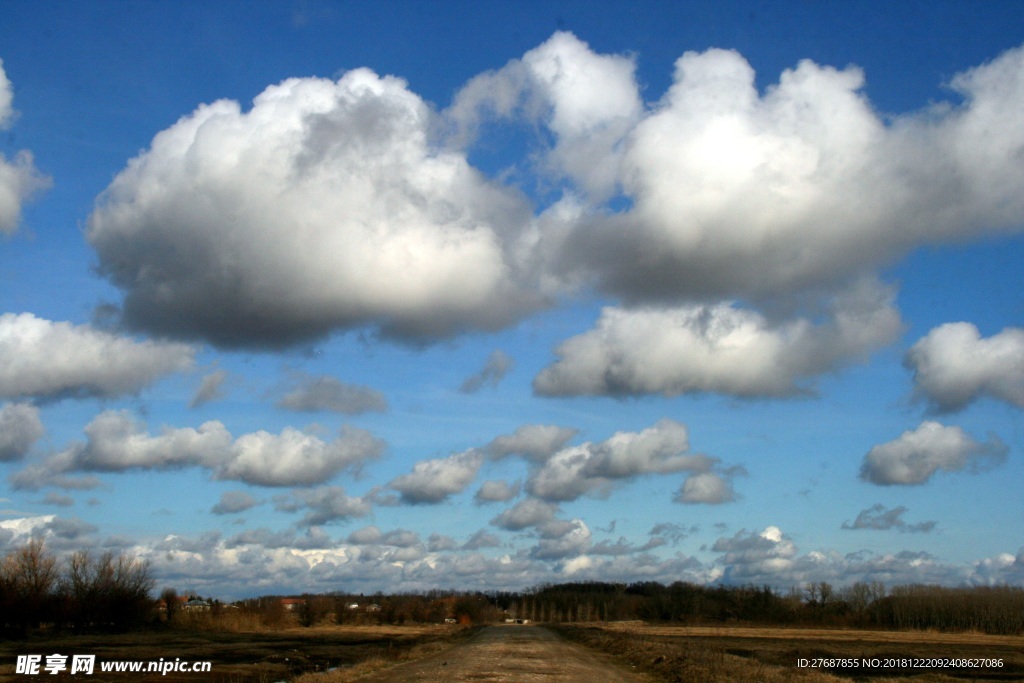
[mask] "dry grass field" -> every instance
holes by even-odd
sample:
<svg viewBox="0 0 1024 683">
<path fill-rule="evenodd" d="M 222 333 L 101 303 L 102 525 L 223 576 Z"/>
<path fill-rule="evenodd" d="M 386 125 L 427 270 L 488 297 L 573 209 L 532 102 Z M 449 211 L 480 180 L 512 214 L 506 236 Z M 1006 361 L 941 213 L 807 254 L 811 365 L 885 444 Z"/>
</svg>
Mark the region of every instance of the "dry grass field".
<svg viewBox="0 0 1024 683">
<path fill-rule="evenodd" d="M 169 683 L 272 683 L 283 680 L 292 680 L 304 673 L 339 667 L 347 668 L 367 661 L 390 662 L 421 655 L 460 639 L 465 629 L 452 626 L 421 625 L 409 626 L 331 626 L 253 631 L 177 630 L 110 635 L 99 635 L 53 638 L 37 637 L 26 640 L 0 642 L 0 683 L 33 680 L 87 680 L 97 683 L 108 681 L 160 680 Z M 97 664 L 93 676 L 44 673 L 30 677 L 15 675 L 16 655 L 37 654 L 54 655 L 95 654 Z M 101 674 L 98 663 L 105 661 L 159 661 L 173 661 L 176 657 L 188 662 L 212 661 L 211 672 L 207 674 L 187 673 L 151 674 L 143 677 L 138 674 Z"/>
<path fill-rule="evenodd" d="M 640 622 L 567 626 L 557 629 L 567 638 L 616 655 L 661 680 L 677 683 L 709 683 L 741 681 L 820 683 L 846 681 L 937 683 L 959 681 L 1024 681 L 1024 637 L 964 633 L 910 632 L 748 627 L 686 627 L 646 625 Z M 1002 666 L 941 668 L 935 662 L 947 658 L 1001 661 Z M 797 666 L 799 661 L 844 660 L 857 662 L 855 666 L 814 668 Z M 901 666 L 909 659 L 928 666 Z M 877 662 L 878 666 L 866 666 L 866 662 Z"/>
</svg>

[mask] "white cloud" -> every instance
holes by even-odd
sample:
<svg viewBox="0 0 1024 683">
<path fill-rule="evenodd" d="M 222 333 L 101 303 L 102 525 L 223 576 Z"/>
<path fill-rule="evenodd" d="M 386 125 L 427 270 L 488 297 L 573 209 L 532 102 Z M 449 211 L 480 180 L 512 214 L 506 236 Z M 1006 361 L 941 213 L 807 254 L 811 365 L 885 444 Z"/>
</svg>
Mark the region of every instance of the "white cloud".
<svg viewBox="0 0 1024 683">
<path fill-rule="evenodd" d="M 439 503 L 451 496 L 464 490 L 474 479 L 483 461 L 483 456 L 477 451 L 466 451 L 441 459 L 434 459 L 417 462 L 409 474 L 402 475 L 392 480 L 387 486 L 400 492 L 403 502 L 413 504 L 430 504 Z"/>
<path fill-rule="evenodd" d="M 242 491 L 227 491 L 222 494 L 219 502 L 212 507 L 211 512 L 218 515 L 234 514 L 246 511 L 260 504 L 260 503 L 249 494 Z"/>
<path fill-rule="evenodd" d="M 544 162 L 548 172 L 570 177 L 588 194 L 599 200 L 605 199 L 612 194 L 618 181 L 619 143 L 641 114 L 642 107 L 634 75 L 635 63 L 633 57 L 597 54 L 570 32 L 557 32 L 543 44 L 525 54 L 521 60 L 513 60 L 500 70 L 479 75 L 466 84 L 447 113 L 449 118 L 465 129 L 475 131 L 485 113 L 504 118 L 518 116 L 535 121 L 543 121 L 554 134 L 557 142 L 547 151 Z"/>
<path fill-rule="evenodd" d="M 894 529 L 906 533 L 927 533 L 933 531 L 937 524 L 936 520 L 910 524 L 902 519 L 903 514 L 907 511 L 906 507 L 900 506 L 890 509 L 881 504 L 877 504 L 869 508 L 861 511 L 853 522 L 845 521 L 840 528 L 847 530 L 889 530 Z"/>
<path fill-rule="evenodd" d="M 626 136 L 619 178 L 630 208 L 616 212 L 601 207 L 578 220 L 562 246 L 560 268 L 591 276 L 603 290 L 633 304 L 731 299 L 763 301 L 835 285 L 893 261 L 915 247 L 1001 230 L 1019 230 L 1024 207 L 1024 169 L 1018 161 L 1024 147 L 1024 122 L 1013 116 L 1024 104 L 1024 48 L 1014 49 L 951 80 L 963 104 L 936 106 L 886 122 L 860 92 L 866 78 L 856 66 L 841 70 L 804 60 L 763 91 L 758 90 L 753 69 L 739 53 L 719 49 L 686 53 L 677 61 L 673 86 Z"/>
<path fill-rule="evenodd" d="M 162 470 L 198 466 L 211 470 L 215 479 L 240 481 L 261 486 L 306 486 L 323 483 L 343 471 L 358 471 L 366 460 L 380 457 L 385 444 L 367 431 L 348 426 L 343 427 L 338 437 L 328 442 L 290 427 L 275 435 L 261 430 L 234 439 L 223 424 L 217 421 L 208 421 L 197 429 L 165 427 L 159 435 L 151 436 L 145 426 L 126 411 L 104 411 L 85 427 L 86 442 L 75 444 L 36 465 L 31 465 L 11 478 L 17 487 L 34 488 L 47 485 L 70 486 L 87 484 L 64 476 L 72 472 L 117 472 L 135 469 Z"/>
<path fill-rule="evenodd" d="M 501 547 L 501 540 L 495 535 L 490 533 L 483 529 L 480 529 L 471 536 L 461 547 L 464 550 L 478 550 L 486 548 Z"/>
<path fill-rule="evenodd" d="M 49 187 L 51 183 L 50 179 L 39 172 L 35 167 L 32 153 L 26 150 L 20 150 L 11 163 L 0 153 L 0 234 L 10 235 L 16 231 L 20 222 L 22 206 L 32 195 Z M 8 129 L 17 115 L 13 107 L 13 87 L 5 72 L 2 59 L 0 59 L 0 131 Z"/>
<path fill-rule="evenodd" d="M 676 502 L 691 504 L 720 504 L 733 501 L 737 498 L 731 482 L 728 478 L 714 472 L 703 472 L 691 475 L 686 479 L 675 497 Z"/>
<path fill-rule="evenodd" d="M 1008 448 L 997 436 L 991 434 L 987 442 L 978 442 L 959 427 L 943 425 L 933 421 L 924 421 L 916 430 L 904 432 L 898 439 L 873 447 L 866 455 L 860 473 L 861 478 L 872 483 L 882 485 L 912 485 L 923 484 L 938 471 L 954 472 L 966 469 L 975 472 L 1001 464 L 1007 456 Z"/>
<path fill-rule="evenodd" d="M 293 492 L 294 499 L 303 507 L 311 509 L 301 520 L 300 525 L 307 527 L 318 526 L 337 521 L 346 521 L 367 516 L 373 510 L 370 502 L 364 497 L 356 497 L 348 496 L 342 487 L 334 486 L 323 486 L 317 488 L 305 490 L 298 490 Z"/>
<path fill-rule="evenodd" d="M 537 544 L 529 551 L 532 557 L 545 560 L 569 558 L 585 554 L 590 547 L 592 535 L 589 528 L 581 518 L 569 520 L 555 520 L 547 523 L 540 528 L 541 536 Z"/>
<path fill-rule="evenodd" d="M 364 545 L 375 544 L 379 542 L 382 536 L 380 529 L 373 525 L 371 525 L 352 531 L 347 538 L 348 542 L 355 545 Z"/>
<path fill-rule="evenodd" d="M 15 113 L 13 107 L 13 87 L 3 68 L 3 62 L 0 58 L 0 130 L 8 128 Z"/>
<path fill-rule="evenodd" d="M 44 435 L 45 430 L 39 416 L 39 410 L 34 406 L 27 404 L 5 404 L 0 409 L 0 462 L 19 460 L 25 456 L 36 441 Z"/>
<path fill-rule="evenodd" d="M 558 505 L 533 498 L 527 498 L 499 514 L 490 521 L 491 524 L 505 530 L 518 531 L 531 527 L 537 527 L 553 520 L 558 511 Z"/>
<path fill-rule="evenodd" d="M 1024 328 L 1008 328 L 984 340 L 975 326 L 965 322 L 943 324 L 933 329 L 906 353 L 905 364 L 914 371 L 915 390 L 921 396 L 927 399 L 937 412 L 950 412 L 962 409 L 981 396 L 988 395 L 1019 407 L 1024 407 Z"/>
<path fill-rule="evenodd" d="M 497 437 L 490 442 L 484 449 L 491 457 L 499 459 L 512 455 L 517 455 L 533 462 L 543 462 L 559 450 L 578 433 L 576 429 L 551 425 L 522 425 L 511 434 Z"/>
<path fill-rule="evenodd" d="M 203 377 L 201 382 L 189 404 L 189 408 L 195 408 L 212 401 L 222 398 L 224 394 L 223 386 L 228 377 L 227 371 L 223 370 L 219 370 L 210 373 Z"/>
<path fill-rule="evenodd" d="M 518 193 L 492 184 L 468 164 L 463 154 L 439 148 L 429 140 L 436 115 L 402 80 L 357 68 L 336 81 L 297 77 L 267 88 L 244 113 L 237 102 L 222 100 L 200 107 L 154 138 L 149 149 L 130 162 L 103 194 L 88 221 L 87 236 L 98 255 L 100 272 L 125 292 L 124 319 L 131 327 L 233 347 L 282 347 L 320 338 L 335 330 L 369 326 L 389 335 L 416 340 L 444 338 L 466 329 L 497 329 L 540 304 L 519 264 L 509 257 L 532 215 Z"/>
<path fill-rule="evenodd" d="M 0 396 L 12 398 L 25 397 L 56 399 L 67 397 L 113 397 L 137 393 L 165 375 L 188 370 L 192 367 L 195 350 L 190 346 L 146 340 L 140 342 L 86 326 L 45 320 L 28 313 L 17 314 L 7 313 L 0 316 Z"/>
<path fill-rule="evenodd" d="M 337 438 L 328 442 L 290 427 L 276 435 L 261 430 L 238 438 L 231 449 L 230 459 L 217 470 L 217 478 L 238 480 L 262 486 L 304 486 L 323 483 L 344 470 L 358 471 L 367 460 L 379 457 L 384 449 L 384 443 L 366 430 L 345 425 Z"/>
<path fill-rule="evenodd" d="M 463 393 L 477 393 L 485 384 L 495 388 L 514 365 L 514 360 L 507 354 L 499 349 L 490 354 L 483 368 L 477 373 L 464 380 L 459 390 Z"/>
<path fill-rule="evenodd" d="M 640 432 L 619 432 L 603 442 L 590 442 L 562 449 L 531 472 L 527 484 L 527 489 L 531 495 L 549 502 L 569 501 L 588 494 L 604 495 L 608 493 L 614 482 L 648 474 L 664 474 L 681 471 L 701 472 L 708 471 L 717 461 L 709 456 L 689 453 L 688 434 L 685 425 L 664 418 L 655 425 Z"/>
<path fill-rule="evenodd" d="M 866 280 L 835 299 L 829 320 L 815 324 L 804 318 L 773 325 L 760 314 L 728 304 L 636 309 L 604 308 L 594 329 L 566 341 L 555 351 L 560 359 L 536 375 L 533 388 L 541 395 L 632 395 L 656 393 L 668 396 L 702 392 L 714 392 L 744 397 L 785 396 L 808 391 L 809 379 L 849 363 L 894 340 L 902 329 L 899 314 L 892 304 L 892 292 Z"/>
<path fill-rule="evenodd" d="M 345 414 L 358 414 L 368 412 L 382 412 L 387 410 L 387 401 L 381 392 L 366 386 L 346 384 L 334 377 L 324 375 L 315 377 L 297 373 L 293 378 L 291 385 L 292 390 L 278 401 L 277 406 L 290 410 L 304 412 L 314 412 L 327 411 Z"/>
<path fill-rule="evenodd" d="M 474 501 L 478 504 L 484 504 L 494 502 L 505 502 L 519 495 L 521 483 L 517 481 L 513 485 L 503 480 L 487 481 L 483 482 L 474 497 Z"/>
</svg>

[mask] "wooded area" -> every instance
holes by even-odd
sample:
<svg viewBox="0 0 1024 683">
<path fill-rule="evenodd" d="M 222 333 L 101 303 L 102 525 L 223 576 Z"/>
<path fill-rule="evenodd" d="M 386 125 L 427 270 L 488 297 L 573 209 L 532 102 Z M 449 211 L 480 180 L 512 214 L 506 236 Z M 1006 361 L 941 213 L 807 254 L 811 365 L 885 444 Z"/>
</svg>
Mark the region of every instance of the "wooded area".
<svg viewBox="0 0 1024 683">
<path fill-rule="evenodd" d="M 60 561 L 36 539 L 0 559 L 0 627 L 5 635 L 15 637 L 40 628 L 72 631 L 121 631 L 151 625 L 192 624 L 215 628 L 220 620 L 273 628 L 295 625 L 309 626 L 327 621 L 343 624 L 441 623 L 448 619 L 463 623 L 488 623 L 512 619 L 548 623 L 592 622 L 634 620 L 687 624 L 737 623 L 895 629 L 927 629 L 1005 634 L 1024 634 L 1024 588 L 1007 586 L 983 587 L 897 586 L 889 588 L 878 582 L 854 584 L 837 588 L 826 582 L 814 582 L 782 593 L 767 586 L 736 586 L 646 582 L 629 583 L 586 582 L 546 585 L 520 592 L 475 592 L 434 590 L 425 593 L 354 595 L 338 591 L 327 595 L 265 596 L 226 605 L 214 598 L 202 604 L 209 608 L 192 614 L 183 609 L 176 590 L 165 588 L 158 602 L 151 597 L 155 584 L 148 564 L 122 554 L 77 552 Z"/>
</svg>

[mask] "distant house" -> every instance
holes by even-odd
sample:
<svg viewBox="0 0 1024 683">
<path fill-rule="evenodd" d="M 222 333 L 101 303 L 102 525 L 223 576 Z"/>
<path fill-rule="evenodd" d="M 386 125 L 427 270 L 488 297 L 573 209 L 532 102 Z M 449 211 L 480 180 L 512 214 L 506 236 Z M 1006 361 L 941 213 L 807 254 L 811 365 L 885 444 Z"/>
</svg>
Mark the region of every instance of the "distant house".
<svg viewBox="0 0 1024 683">
<path fill-rule="evenodd" d="M 357 603 L 354 602 L 346 604 L 346 609 L 355 612 L 355 611 L 372 612 L 380 612 L 382 608 L 380 605 L 373 603 L 369 604 L 364 607 Z"/>
<path fill-rule="evenodd" d="M 289 598 L 281 598 L 280 603 L 286 611 L 293 611 L 305 605 L 306 603 L 305 599 Z"/>
<path fill-rule="evenodd" d="M 195 612 L 200 612 L 209 611 L 211 607 L 210 603 L 200 598 L 195 597 L 184 603 L 183 607 L 186 611 Z"/>
</svg>

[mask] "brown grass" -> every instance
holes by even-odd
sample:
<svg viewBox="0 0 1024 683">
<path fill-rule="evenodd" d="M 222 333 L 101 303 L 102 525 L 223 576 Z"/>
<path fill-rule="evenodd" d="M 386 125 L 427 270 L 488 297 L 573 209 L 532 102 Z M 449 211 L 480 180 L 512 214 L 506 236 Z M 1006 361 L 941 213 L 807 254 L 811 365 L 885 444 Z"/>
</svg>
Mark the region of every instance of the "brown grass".
<svg viewBox="0 0 1024 683">
<path fill-rule="evenodd" d="M 567 638 L 596 649 L 614 654 L 659 680 L 675 683 L 724 683 L 735 681 L 830 683 L 850 681 L 936 683 L 959 681 L 1024 681 L 1024 638 L 966 633 L 898 632 L 800 628 L 651 626 L 638 622 L 567 626 L 557 629 Z M 945 670 L 937 669 L 900 670 L 870 669 L 823 670 L 797 667 L 797 659 L 832 658 L 881 658 L 888 657 L 933 658 L 942 657 L 1002 659 L 1003 668 Z"/>
<path fill-rule="evenodd" d="M 206 630 L 197 623 L 195 628 L 124 634 L 59 637 L 35 637 L 20 641 L 0 642 L 0 683 L 28 680 L 14 675 L 16 656 L 24 654 L 96 654 L 97 660 L 96 673 L 88 679 L 95 681 L 133 681 L 132 674 L 100 675 L 99 661 L 155 661 L 159 660 L 212 661 L 211 674 L 170 674 L 153 678 L 168 683 L 267 683 L 294 678 L 308 672 L 325 671 L 331 668 L 349 669 L 377 659 L 389 661 L 406 657 L 417 646 L 442 647 L 460 636 L 464 629 L 458 627 L 429 625 L 397 626 L 323 626 L 274 630 Z M 55 676 L 40 674 L 48 680 L 77 680 L 83 676 Z M 330 681 L 329 677 L 317 677 L 316 681 Z"/>
</svg>

